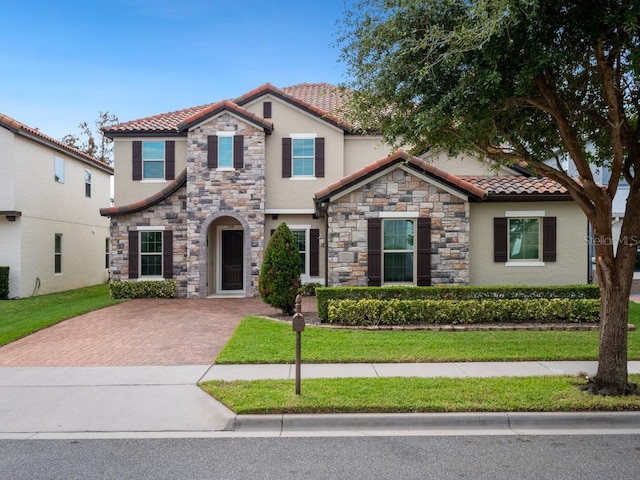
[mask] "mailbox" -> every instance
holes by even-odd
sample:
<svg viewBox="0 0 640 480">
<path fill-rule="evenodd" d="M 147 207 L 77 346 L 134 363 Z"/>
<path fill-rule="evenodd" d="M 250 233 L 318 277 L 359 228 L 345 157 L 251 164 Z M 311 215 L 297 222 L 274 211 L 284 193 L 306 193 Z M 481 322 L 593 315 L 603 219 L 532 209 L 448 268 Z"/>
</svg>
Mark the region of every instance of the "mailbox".
<svg viewBox="0 0 640 480">
<path fill-rule="evenodd" d="M 294 333 L 295 332 L 300 332 L 304 331 L 305 327 L 305 320 L 303 315 L 299 313 L 296 313 L 293 317 L 292 324 Z"/>
</svg>

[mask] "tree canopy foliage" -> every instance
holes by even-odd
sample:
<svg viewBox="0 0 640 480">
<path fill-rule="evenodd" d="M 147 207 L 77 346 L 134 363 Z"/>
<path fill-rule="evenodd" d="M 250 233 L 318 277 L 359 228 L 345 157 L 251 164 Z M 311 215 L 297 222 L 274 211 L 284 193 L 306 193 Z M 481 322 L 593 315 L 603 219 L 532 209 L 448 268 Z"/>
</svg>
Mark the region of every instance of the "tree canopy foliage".
<svg viewBox="0 0 640 480">
<path fill-rule="evenodd" d="M 119 121 L 116 115 L 106 112 L 100 111 L 97 118 L 94 122 L 94 128 L 91 127 L 88 122 L 84 121 L 77 126 L 80 130 L 80 135 L 67 134 L 62 138 L 62 142 L 98 159 L 99 160 L 110 165 L 113 163 L 113 148 L 112 141 L 104 135 L 101 129 L 106 126 L 115 124 Z"/>
<path fill-rule="evenodd" d="M 599 379 L 617 385 L 619 391 L 626 391 L 626 308 L 633 274 L 637 242 L 626 240 L 615 248 L 611 236 L 612 201 L 623 178 L 630 187 L 620 238 L 640 239 L 640 141 L 638 119 L 640 111 L 640 1 L 619 0 L 361 0 L 348 7 L 340 40 L 343 61 L 347 62 L 349 79 L 346 85 L 353 93 L 347 116 L 362 129 L 380 131 L 390 145 L 412 145 L 415 154 L 434 148 L 451 153 L 470 152 L 503 164 L 518 164 L 555 180 L 567 188 L 592 225 L 596 240 L 597 276 L 600 283 L 603 301 Z M 593 164 L 611 169 L 609 185 L 599 185 L 593 175 Z M 572 178 L 561 161 L 568 157 L 575 165 L 579 176 Z"/>
</svg>

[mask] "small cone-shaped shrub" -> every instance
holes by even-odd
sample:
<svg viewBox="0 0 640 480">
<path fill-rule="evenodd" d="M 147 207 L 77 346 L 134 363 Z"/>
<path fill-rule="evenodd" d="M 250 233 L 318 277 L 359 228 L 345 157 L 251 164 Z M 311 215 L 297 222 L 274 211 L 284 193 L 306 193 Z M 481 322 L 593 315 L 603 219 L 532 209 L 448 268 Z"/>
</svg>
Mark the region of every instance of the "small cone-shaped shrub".
<svg viewBox="0 0 640 480">
<path fill-rule="evenodd" d="M 300 284 L 300 256 L 297 241 L 284 221 L 274 232 L 265 251 L 264 257 L 259 278 L 259 290 L 262 300 L 272 306 L 279 309 L 286 315 L 293 315 L 295 306 L 295 300 Z"/>
</svg>

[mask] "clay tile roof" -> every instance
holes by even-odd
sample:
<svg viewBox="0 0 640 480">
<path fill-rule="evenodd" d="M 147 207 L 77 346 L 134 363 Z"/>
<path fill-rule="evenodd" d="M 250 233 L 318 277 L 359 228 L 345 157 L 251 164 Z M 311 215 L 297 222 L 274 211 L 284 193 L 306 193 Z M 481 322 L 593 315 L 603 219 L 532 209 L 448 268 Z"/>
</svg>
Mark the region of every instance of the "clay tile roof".
<svg viewBox="0 0 640 480">
<path fill-rule="evenodd" d="M 264 119 L 233 102 L 228 100 L 225 100 L 206 107 L 177 124 L 177 130 L 183 131 L 200 122 L 210 117 L 215 115 L 224 110 L 230 110 L 250 121 L 257 124 L 261 125 L 266 131 L 271 132 L 273 128 L 273 123 Z"/>
<path fill-rule="evenodd" d="M 319 202 L 327 201 L 330 197 L 347 189 L 359 182 L 391 165 L 398 163 L 403 163 L 417 172 L 422 173 L 441 181 L 459 190 L 478 198 L 484 198 L 487 193 L 481 188 L 474 185 L 460 177 L 444 171 L 432 165 L 417 157 L 411 155 L 401 149 L 394 153 L 369 164 L 362 168 L 323 188 L 315 193 L 316 201 Z"/>
<path fill-rule="evenodd" d="M 494 176 L 490 177 L 478 176 L 463 176 L 462 178 L 474 185 L 484 190 L 490 195 L 494 196 L 511 195 L 568 195 L 567 189 L 550 178 L 544 177 L 508 176 Z"/>
<path fill-rule="evenodd" d="M 164 200 L 181 188 L 186 185 L 187 177 L 187 169 L 185 168 L 176 178 L 161 190 L 153 195 L 145 199 L 126 205 L 101 208 L 100 211 L 101 216 L 109 217 L 120 216 L 142 211 Z"/>
<path fill-rule="evenodd" d="M 344 102 L 344 93 L 342 89 L 336 86 L 324 83 L 305 83 L 279 89 L 268 82 L 258 87 L 233 100 L 226 100 L 159 114 L 102 128 L 107 136 L 113 136 L 127 134 L 179 134 L 185 125 L 189 125 L 204 117 L 222 103 L 237 113 L 250 113 L 243 106 L 258 97 L 270 93 L 315 115 L 347 131 L 352 127 L 340 117 L 340 109 Z M 253 120 L 272 129 L 274 125 L 251 113 Z"/>
<path fill-rule="evenodd" d="M 42 133 L 37 129 L 28 126 L 4 114 L 0 113 L 0 125 L 17 134 L 37 142 L 42 143 L 51 148 L 76 158 L 86 163 L 92 164 L 109 173 L 113 173 L 113 167 L 89 155 L 82 151 L 68 145 L 63 142 Z"/>
</svg>

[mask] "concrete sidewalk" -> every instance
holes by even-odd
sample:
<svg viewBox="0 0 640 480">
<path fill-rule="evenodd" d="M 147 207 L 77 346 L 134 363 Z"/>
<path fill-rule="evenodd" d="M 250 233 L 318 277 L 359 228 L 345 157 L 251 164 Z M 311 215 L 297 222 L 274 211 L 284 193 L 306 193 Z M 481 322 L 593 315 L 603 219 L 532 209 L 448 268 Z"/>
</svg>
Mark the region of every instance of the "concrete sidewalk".
<svg viewBox="0 0 640 480">
<path fill-rule="evenodd" d="M 260 415 L 238 416 L 203 392 L 197 385 L 200 381 L 271 378 L 278 379 L 294 378 L 294 365 L 195 365 L 191 366 L 101 367 L 0 367 L 0 439 L 167 437 L 343 435 L 462 434 L 521 434 L 540 430 L 549 433 L 569 430 L 573 433 L 616 430 L 625 433 L 640 433 L 640 413 L 523 414 L 513 413 L 487 414 L 282 415 Z M 597 362 L 500 362 L 496 363 L 388 364 L 303 364 L 301 378 L 394 376 L 453 377 L 528 376 L 588 373 L 594 375 Z M 640 362 L 629 362 L 629 373 L 640 373 Z"/>
</svg>

